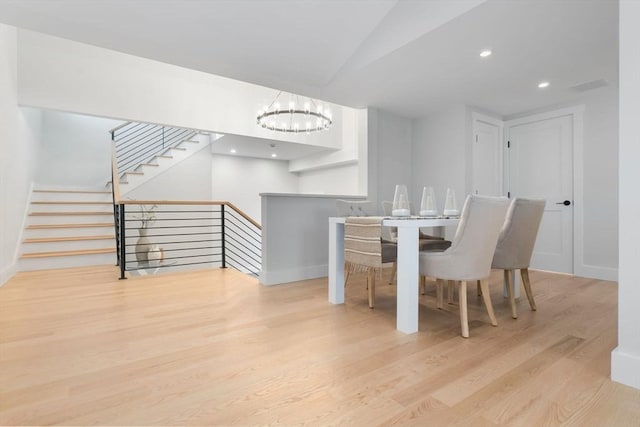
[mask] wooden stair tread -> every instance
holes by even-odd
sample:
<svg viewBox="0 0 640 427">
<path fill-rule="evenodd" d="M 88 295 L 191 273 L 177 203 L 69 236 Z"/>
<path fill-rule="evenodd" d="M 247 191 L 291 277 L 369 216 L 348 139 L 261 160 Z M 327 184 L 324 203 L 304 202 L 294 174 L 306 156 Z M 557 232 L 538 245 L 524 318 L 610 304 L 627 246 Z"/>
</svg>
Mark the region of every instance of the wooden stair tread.
<svg viewBox="0 0 640 427">
<path fill-rule="evenodd" d="M 88 190 L 42 190 L 34 189 L 33 192 L 52 193 L 77 193 L 98 194 L 109 194 L 112 193 L 108 191 L 94 190 L 96 191 Z"/>
<path fill-rule="evenodd" d="M 113 202 L 97 201 L 32 201 L 31 204 L 44 205 L 63 205 L 67 204 L 72 205 L 111 205 Z"/>
<path fill-rule="evenodd" d="M 93 249 L 79 250 L 67 251 L 45 252 L 24 253 L 19 257 L 22 259 L 34 258 L 53 257 L 64 256 L 85 255 L 100 254 L 115 253 L 117 248 L 105 248 L 103 249 Z"/>
<path fill-rule="evenodd" d="M 159 165 L 158 164 L 144 163 L 140 165 L 143 166 L 148 166 L 155 167 L 159 167 Z"/>
<path fill-rule="evenodd" d="M 173 157 L 174 156 L 166 155 L 158 155 L 155 157 L 161 158 L 165 158 L 172 159 Z"/>
<path fill-rule="evenodd" d="M 88 228 L 95 227 L 112 227 L 115 225 L 112 223 L 89 223 L 85 224 L 79 223 L 74 223 L 72 224 L 38 224 L 30 225 L 25 228 L 30 229 L 44 229 L 67 228 L 77 228 L 90 227 Z"/>
<path fill-rule="evenodd" d="M 172 149 L 184 151 L 188 150 L 187 149 L 182 147 L 172 147 Z"/>
<path fill-rule="evenodd" d="M 37 238 L 30 238 L 24 239 L 23 243 L 38 243 L 59 242 L 76 241 L 99 240 L 115 239 L 114 235 L 95 235 L 93 236 L 83 236 L 61 237 Z"/>
<path fill-rule="evenodd" d="M 91 216 L 93 215 L 100 216 L 113 215 L 113 212 L 81 212 L 76 211 L 72 212 L 33 212 L 29 213 L 29 216 L 78 216 L 87 215 Z"/>
<path fill-rule="evenodd" d="M 124 173 L 123 172 L 122 176 L 129 174 L 134 175 L 144 175 L 144 173 L 142 172 L 133 171 L 129 171 Z"/>
</svg>

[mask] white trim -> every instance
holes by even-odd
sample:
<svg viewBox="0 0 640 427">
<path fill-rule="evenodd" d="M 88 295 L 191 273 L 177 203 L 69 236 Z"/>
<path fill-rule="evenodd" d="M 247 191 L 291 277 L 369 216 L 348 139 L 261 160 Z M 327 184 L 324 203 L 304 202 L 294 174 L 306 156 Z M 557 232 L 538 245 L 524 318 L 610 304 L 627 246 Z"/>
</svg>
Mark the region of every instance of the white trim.
<svg viewBox="0 0 640 427">
<path fill-rule="evenodd" d="M 472 168 L 476 166 L 473 163 L 476 137 L 478 133 L 476 126 L 478 122 L 483 122 L 498 127 L 499 131 L 499 141 L 502 143 L 503 147 L 499 154 L 499 162 L 501 170 L 505 170 L 506 141 L 505 134 L 505 121 L 477 112 L 472 112 L 472 153 L 471 158 Z M 501 190 L 502 195 L 506 195 L 505 175 L 503 173 L 500 179 L 499 185 Z M 475 187 L 474 177 L 476 172 L 472 169 L 471 176 L 472 192 Z"/>
<path fill-rule="evenodd" d="M 0 287 L 1 287 L 14 276 L 17 272 L 17 263 L 15 262 L 10 265 L 0 272 Z"/>
<path fill-rule="evenodd" d="M 574 115 L 578 113 L 582 113 L 585 109 L 584 104 L 575 106 L 539 113 L 506 121 L 505 124 L 508 127 L 512 127 L 528 123 L 556 118 L 568 115 Z"/>
<path fill-rule="evenodd" d="M 259 281 L 262 285 L 269 286 L 304 280 L 313 279 L 323 277 L 327 277 L 328 273 L 328 264 L 323 265 L 309 266 L 304 267 L 267 272 L 263 270 L 260 272 Z"/>
<path fill-rule="evenodd" d="M 602 280 L 618 282 L 618 269 L 615 268 L 599 266 L 582 264 L 578 268 L 574 268 L 574 274 L 575 276 L 591 278 Z"/>
<path fill-rule="evenodd" d="M 612 381 L 618 382 L 632 387 L 640 389 L 640 357 L 632 354 L 623 352 L 618 346 L 611 352 L 611 377 Z"/>
<path fill-rule="evenodd" d="M 29 212 L 34 188 L 34 182 L 32 181 L 30 185 L 29 192 L 26 203 L 23 215 L 23 218 L 19 232 L 18 238 L 13 258 L 13 264 L 17 266 L 17 262 L 21 252 L 22 248 L 22 244 L 24 237 L 25 229 L 27 225 L 28 217 Z"/>
</svg>

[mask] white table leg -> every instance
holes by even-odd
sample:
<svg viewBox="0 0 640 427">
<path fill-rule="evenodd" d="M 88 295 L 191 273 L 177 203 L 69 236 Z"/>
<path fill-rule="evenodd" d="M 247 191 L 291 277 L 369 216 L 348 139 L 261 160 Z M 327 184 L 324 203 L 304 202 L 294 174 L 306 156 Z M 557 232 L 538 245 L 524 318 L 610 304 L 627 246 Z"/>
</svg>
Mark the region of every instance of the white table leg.
<svg viewBox="0 0 640 427">
<path fill-rule="evenodd" d="M 519 285 L 520 281 L 519 277 L 520 273 L 519 270 L 515 270 L 515 273 L 513 279 L 513 286 L 514 298 L 520 298 L 520 287 Z M 504 298 L 508 298 L 506 287 L 507 285 L 503 278 L 503 296 Z"/>
<path fill-rule="evenodd" d="M 344 304 L 344 224 L 330 221 L 329 226 L 329 243 L 328 276 L 329 302 L 335 304 Z"/>
<path fill-rule="evenodd" d="M 397 283 L 397 329 L 402 332 L 409 334 L 418 332 L 418 284 L 419 280 L 418 257 L 418 228 L 414 227 L 398 227 L 398 251 L 397 256 L 398 260 Z"/>
</svg>

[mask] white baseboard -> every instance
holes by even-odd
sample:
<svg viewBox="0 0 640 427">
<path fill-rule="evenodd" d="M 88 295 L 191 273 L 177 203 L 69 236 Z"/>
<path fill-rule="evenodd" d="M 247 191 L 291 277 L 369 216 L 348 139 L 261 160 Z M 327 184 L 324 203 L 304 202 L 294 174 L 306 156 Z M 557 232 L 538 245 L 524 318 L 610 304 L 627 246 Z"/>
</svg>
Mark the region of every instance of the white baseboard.
<svg viewBox="0 0 640 427">
<path fill-rule="evenodd" d="M 317 266 L 310 266 L 292 269 L 273 271 L 266 271 L 262 270 L 260 274 L 259 280 L 262 285 L 268 286 L 275 285 L 297 281 L 311 279 L 328 276 L 328 265 L 319 265 Z"/>
<path fill-rule="evenodd" d="M 616 382 L 640 389 L 640 356 L 634 355 L 621 351 L 619 347 L 618 347 L 611 352 L 611 379 Z"/>
<path fill-rule="evenodd" d="M 2 270 L 0 270 L 0 287 L 2 286 L 17 273 L 17 265 L 14 261 L 14 263 L 10 265 Z"/>
<path fill-rule="evenodd" d="M 574 273 L 575 276 L 591 278 L 603 280 L 618 282 L 618 269 L 614 268 L 605 267 L 589 265 L 582 265 L 580 266 L 576 266 Z"/>
</svg>

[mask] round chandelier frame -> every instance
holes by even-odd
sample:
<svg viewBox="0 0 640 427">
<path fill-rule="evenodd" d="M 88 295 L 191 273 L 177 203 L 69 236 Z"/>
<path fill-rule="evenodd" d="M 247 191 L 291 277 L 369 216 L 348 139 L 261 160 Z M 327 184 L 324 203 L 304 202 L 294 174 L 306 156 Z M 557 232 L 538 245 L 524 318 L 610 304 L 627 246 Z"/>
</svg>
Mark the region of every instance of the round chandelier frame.
<svg viewBox="0 0 640 427">
<path fill-rule="evenodd" d="M 272 103 L 267 107 L 265 107 L 257 113 L 257 124 L 263 128 L 275 131 L 291 133 L 310 133 L 329 129 L 332 123 L 332 118 L 330 110 L 324 107 L 311 98 L 306 98 L 306 102 L 301 102 L 298 95 L 290 94 L 288 104 L 288 108 L 282 108 L 280 99 L 284 92 L 280 91 Z"/>
</svg>

